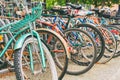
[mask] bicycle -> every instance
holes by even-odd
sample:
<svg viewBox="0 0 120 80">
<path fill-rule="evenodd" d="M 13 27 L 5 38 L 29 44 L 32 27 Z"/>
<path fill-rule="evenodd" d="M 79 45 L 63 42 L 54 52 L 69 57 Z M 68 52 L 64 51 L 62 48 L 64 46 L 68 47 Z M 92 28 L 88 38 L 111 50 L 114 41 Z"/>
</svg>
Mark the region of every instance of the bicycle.
<svg viewBox="0 0 120 80">
<path fill-rule="evenodd" d="M 47 60 L 50 65 L 51 77 L 50 75 L 51 80 L 56 80 L 58 79 L 56 70 L 55 66 L 54 61 L 53 61 L 48 49 L 47 48 L 41 41 L 38 33 L 33 29 L 30 28 L 32 28 L 32 24 L 30 24 L 30 22 L 34 22 L 41 14 L 41 4 L 38 4 L 37 6 L 33 8 L 31 16 L 30 14 L 27 14 L 24 19 L 8 24 L 4 26 L 0 27 L 0 35 L 4 36 L 5 35 L 12 37 L 8 39 L 11 39 L 5 44 L 1 42 L 1 47 L 4 46 L 3 50 L 1 52 L 0 57 L 7 55 L 6 53 L 9 48 L 9 47 L 11 43 L 15 43 L 14 50 L 15 53 L 11 55 L 15 55 L 14 56 L 14 57 L 12 56 L 12 61 L 13 59 L 14 58 L 14 66 L 12 63 L 11 65 L 15 67 L 16 78 L 20 80 L 22 80 L 30 78 L 31 76 L 36 78 L 35 74 L 36 74 L 40 73 L 40 69 L 41 71 L 48 72 L 46 71 L 49 67 L 46 62 Z M 34 48 L 36 52 L 36 54 L 33 51 L 32 53 L 32 49 L 34 44 L 35 46 Z M 27 51 L 23 52 L 24 48 L 28 48 L 28 53 Z M 6 57 L 4 57 L 0 59 L 2 60 L 0 61 L 4 61 L 4 58 L 7 61 Z M 28 63 L 22 63 L 22 61 L 26 61 Z M 37 66 L 37 67 L 35 67 L 36 65 L 35 63 L 39 64 Z M 47 50 L 44 52 L 46 53 L 45 55 L 43 50 Z M 39 55 L 36 57 L 35 59 L 35 55 L 37 55 Z M 30 72 L 28 75 L 28 69 Z M 40 77 L 43 74 L 39 74 Z M 3 39 L 5 37 L 2 37 L 2 41 Z M 24 6 L 27 8 L 27 5 Z M 35 45 L 36 43 L 38 45 Z M 26 59 L 26 60 L 23 59 L 27 58 Z M 40 67 L 40 65 L 41 66 L 41 70 Z M 37 10 L 38 12 L 35 11 Z M 39 68 L 37 69 L 38 66 Z M 26 72 L 27 70 L 27 73 L 24 72 Z M 28 77 L 26 76 L 29 75 Z M 32 45 L 30 45 L 31 43 Z M 37 70 L 36 72 L 36 68 Z M 46 78 L 45 76 L 44 78 Z M 29 64 L 31 65 L 28 65 Z"/>
<path fill-rule="evenodd" d="M 84 20 L 79 19 L 82 17 L 78 15 L 76 15 L 76 11 L 77 13 L 79 9 L 81 9 L 82 6 L 78 6 L 70 4 L 67 4 L 68 6 L 67 10 L 68 9 L 67 11 L 69 12 L 69 15 L 73 15 L 74 17 L 71 18 L 72 17 L 69 17 L 70 19 L 69 24 L 67 24 L 68 28 L 82 28 L 84 30 L 88 29 L 86 30 L 91 30 L 94 32 L 92 34 L 94 34 L 96 35 L 96 39 L 100 42 L 97 42 L 95 39 L 95 41 L 97 45 L 98 50 L 97 48 L 98 51 L 97 52 L 97 57 L 95 62 L 98 62 L 100 60 L 104 53 L 105 49 L 105 44 L 104 39 L 101 32 L 100 33 L 99 29 L 97 29 L 95 25 L 86 23 L 85 24 Z M 91 31 L 89 31 L 90 33 L 89 34 L 93 37 L 91 34 L 91 32 Z M 86 14 L 87 16 L 86 11 L 84 15 Z M 82 21 L 82 23 L 79 22 Z M 89 16 L 89 13 L 88 14 Z M 77 27 L 74 27 L 75 26 Z"/>
<path fill-rule="evenodd" d="M 94 64 L 94 60 L 97 58 L 95 58 L 96 52 L 96 48 L 94 44 L 94 42 L 87 32 L 83 31 L 79 29 L 69 29 L 63 30 L 61 26 L 57 26 L 60 24 L 54 23 L 50 23 L 43 20 L 44 21 L 40 20 L 37 20 L 37 24 L 40 24 L 38 27 L 39 29 L 41 24 L 42 24 L 42 27 L 48 28 L 53 30 L 57 32 L 58 33 L 63 36 L 63 37 L 66 41 L 67 44 L 68 42 L 69 49 L 73 49 L 71 50 L 69 50 L 71 54 L 71 59 L 69 60 L 67 72 L 68 74 L 75 75 L 83 74 L 84 73 L 91 69 Z M 51 42 L 52 44 L 52 39 L 50 39 L 54 37 L 50 37 L 50 34 L 48 33 L 40 32 L 41 35 L 45 35 L 49 36 L 45 38 L 47 39 L 43 38 L 43 39 L 48 45 L 52 45 Z M 81 55 L 79 51 L 82 50 L 84 47 L 84 51 L 87 45 L 88 47 L 87 42 L 88 44 L 90 40 L 91 47 L 93 48 L 91 52 L 85 54 L 81 52 Z M 70 65 L 71 66 L 75 66 L 75 65 L 78 66 L 77 69 L 71 69 Z M 60 65 L 57 66 L 62 69 L 62 67 L 60 67 L 62 63 L 62 62 L 61 63 L 60 61 L 56 63 Z M 56 15 L 46 15 L 45 13 L 45 17 L 46 16 L 52 17 L 50 16 L 56 17 Z M 58 12 L 62 10 L 60 10 L 55 11 Z M 88 37 L 88 43 L 86 40 Z M 80 67 L 85 67 L 81 69 L 80 68 Z M 54 50 L 54 49 L 55 48 L 51 49 Z M 88 56 L 92 55 L 91 56 L 91 57 Z M 74 62 L 74 65 L 71 65 L 73 64 Z M 56 53 L 57 54 L 60 52 Z M 83 60 L 85 59 L 86 61 Z M 64 25 L 63 27 L 65 27 Z M 82 37 L 83 36 L 85 37 Z M 54 43 L 54 40 L 53 41 Z M 81 59 L 80 57 L 81 56 Z"/>
<path fill-rule="evenodd" d="M 94 36 L 94 31 L 91 30 L 91 27 L 87 27 L 89 26 L 91 25 L 85 26 L 84 23 L 86 23 L 91 24 L 97 26 L 102 26 L 99 24 L 94 23 L 96 22 L 100 22 L 98 21 L 94 21 L 90 18 L 93 18 L 91 17 L 93 14 L 93 13 L 88 11 L 84 12 L 84 10 L 81 10 L 85 13 L 83 15 L 82 12 L 80 15 L 80 11 L 81 12 L 80 9 L 77 8 L 77 6 L 71 4 L 67 4 L 69 5 L 74 9 L 78 10 L 76 11 L 78 12 L 74 14 L 79 16 L 75 17 L 76 19 L 77 17 L 77 19 L 76 23 L 77 21 L 76 25 L 78 22 L 81 26 L 82 24 L 79 23 L 83 23 L 83 27 L 85 27 L 86 27 L 86 29 L 84 28 L 83 29 L 88 31 L 88 33 L 89 31 L 91 35 L 95 40 L 96 41 L 98 48 L 99 46 L 98 51 L 100 52 L 103 52 L 99 49 L 102 47 L 104 47 L 104 52 L 103 50 L 104 54 L 103 56 L 103 53 L 102 53 L 103 57 L 102 56 L 98 57 L 97 61 L 98 60 L 101 60 L 97 63 L 105 63 L 112 59 L 112 55 L 113 57 L 116 50 L 116 43 L 115 39 L 113 35 L 110 31 L 105 28 L 101 27 L 98 27 L 99 30 L 98 30 L 94 28 L 95 32 L 96 31 Z M 111 52 L 109 52 L 108 47 L 107 45 L 108 45 L 106 42 L 106 38 L 109 42 L 109 40 L 115 41 L 114 42 L 113 46 L 115 47 L 112 47 L 112 52 L 110 51 Z M 104 46 L 102 45 L 105 45 L 100 42 L 103 41 L 106 45 Z M 101 40 L 96 39 L 98 38 L 101 37 Z M 70 11 L 74 13 L 75 10 L 72 10 L 74 11 Z M 104 37 L 105 41 L 105 43 L 103 40 Z M 100 35 L 99 36 L 97 35 L 96 34 L 96 33 Z M 108 52 L 110 53 L 109 55 Z M 99 37 L 96 37 L 97 36 Z"/>
</svg>

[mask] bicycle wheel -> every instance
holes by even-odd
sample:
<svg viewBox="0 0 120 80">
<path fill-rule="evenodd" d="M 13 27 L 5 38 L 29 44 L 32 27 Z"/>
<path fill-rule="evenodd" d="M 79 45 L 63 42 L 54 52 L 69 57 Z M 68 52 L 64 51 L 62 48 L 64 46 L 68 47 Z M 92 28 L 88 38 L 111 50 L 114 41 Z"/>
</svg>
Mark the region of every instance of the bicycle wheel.
<svg viewBox="0 0 120 80">
<path fill-rule="evenodd" d="M 108 29 L 101 27 L 99 27 L 99 29 L 102 33 L 105 41 L 105 51 L 103 56 L 99 62 L 97 63 L 105 63 L 111 60 L 115 53 L 117 48 L 117 44 L 114 36 Z"/>
<path fill-rule="evenodd" d="M 40 28 L 36 30 L 40 35 L 41 39 L 46 43 L 49 48 L 49 49 L 51 52 L 57 66 L 57 69 L 59 80 L 63 80 L 62 79 L 64 76 L 67 69 L 68 63 L 68 56 L 69 58 L 68 54 L 69 55 L 67 47 L 67 44 L 65 40 L 57 33 L 56 32 L 49 29 L 41 28 Z"/>
<path fill-rule="evenodd" d="M 106 25 L 105 28 L 107 28 L 111 33 L 112 31 L 112 33 L 114 36 L 117 43 L 117 48 L 114 56 L 112 57 L 115 58 L 119 56 L 120 56 L 120 30 L 119 25 Z"/>
<path fill-rule="evenodd" d="M 93 67 L 94 63 L 95 63 L 97 50 L 96 45 L 92 38 L 88 33 L 83 30 L 76 28 L 77 29 L 73 28 L 75 29 L 70 28 L 72 29 L 68 29 L 64 31 L 64 33 L 68 41 L 69 45 L 70 46 L 72 47 L 71 58 L 68 62 L 68 66 L 67 73 L 73 75 L 77 75 L 82 74 L 88 71 Z"/>
<path fill-rule="evenodd" d="M 97 47 L 97 57 L 95 62 L 98 62 L 102 57 L 104 53 L 105 49 L 105 43 L 104 38 L 102 34 L 98 29 L 98 28 L 90 24 L 77 24 L 79 25 L 74 25 L 75 28 L 81 28 L 86 31 L 89 32 L 89 33 L 92 37 L 96 43 Z M 93 35 L 94 34 L 96 35 Z"/>
<path fill-rule="evenodd" d="M 49 80 L 47 79 L 52 80 L 58 80 L 57 73 L 56 69 L 55 64 L 51 55 L 49 51 L 46 46 L 42 43 L 42 47 L 44 51 L 45 57 L 46 67 L 44 71 L 41 64 L 41 57 L 39 53 L 40 52 L 38 48 L 38 44 L 36 39 L 32 37 L 28 37 L 24 42 L 23 46 L 22 47 L 22 48 L 16 50 L 14 56 L 14 63 L 15 69 L 16 79 L 19 80 Z M 33 63 L 34 67 L 33 66 L 34 70 L 32 73 L 31 67 L 30 64 L 31 66 L 30 57 L 31 59 L 30 55 L 30 51 L 32 54 L 33 61 L 34 65 Z"/>
</svg>

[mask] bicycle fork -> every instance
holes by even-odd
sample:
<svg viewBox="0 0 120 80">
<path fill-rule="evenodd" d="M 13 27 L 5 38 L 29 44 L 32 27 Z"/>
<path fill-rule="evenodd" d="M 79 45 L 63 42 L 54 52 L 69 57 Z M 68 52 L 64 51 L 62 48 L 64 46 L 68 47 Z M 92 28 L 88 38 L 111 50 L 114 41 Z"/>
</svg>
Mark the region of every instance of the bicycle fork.
<svg viewBox="0 0 120 80">
<path fill-rule="evenodd" d="M 32 29 L 32 34 L 37 38 L 38 46 L 40 51 L 39 54 L 41 58 L 40 57 L 42 66 L 42 71 L 44 72 L 46 67 L 45 56 L 42 46 L 42 45 L 39 34 L 35 31 L 33 30 Z M 34 65 L 33 56 L 29 45 L 28 47 L 30 55 L 30 65 L 32 73 L 35 74 L 42 72 L 40 71 L 38 71 L 34 72 Z"/>
</svg>

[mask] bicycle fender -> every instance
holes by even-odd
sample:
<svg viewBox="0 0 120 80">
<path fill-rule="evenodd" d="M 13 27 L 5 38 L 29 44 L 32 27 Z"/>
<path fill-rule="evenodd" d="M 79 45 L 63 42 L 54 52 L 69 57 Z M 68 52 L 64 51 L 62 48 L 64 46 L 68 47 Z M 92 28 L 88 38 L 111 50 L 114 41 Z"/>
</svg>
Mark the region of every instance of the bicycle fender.
<svg viewBox="0 0 120 80">
<path fill-rule="evenodd" d="M 25 34 L 20 37 L 16 42 L 14 48 L 14 50 L 19 49 L 21 48 L 26 38 L 32 36 L 29 32 L 28 34 Z"/>
</svg>

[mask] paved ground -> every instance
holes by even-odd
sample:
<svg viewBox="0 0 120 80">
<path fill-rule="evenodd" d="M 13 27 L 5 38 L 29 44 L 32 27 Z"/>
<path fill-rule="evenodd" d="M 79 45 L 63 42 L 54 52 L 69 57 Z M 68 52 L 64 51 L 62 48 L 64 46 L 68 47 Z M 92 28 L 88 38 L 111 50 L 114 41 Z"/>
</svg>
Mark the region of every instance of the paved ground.
<svg viewBox="0 0 120 80">
<path fill-rule="evenodd" d="M 68 75 L 66 74 L 63 80 L 120 80 L 120 57 L 113 59 L 109 62 L 106 64 L 95 64 L 95 65 L 91 70 L 86 73 L 82 75 L 74 76 Z M 6 77 L 6 74 L 2 74 L 2 76 L 0 73 L 0 80 L 15 80 L 14 73 L 10 74 L 8 72 Z"/>
<path fill-rule="evenodd" d="M 118 58 L 112 59 L 111 61 L 106 64 L 95 64 L 95 65 L 91 70 L 86 73 L 82 75 L 77 76 L 65 75 L 64 79 L 62 80 L 120 80 L 120 57 Z"/>
</svg>

